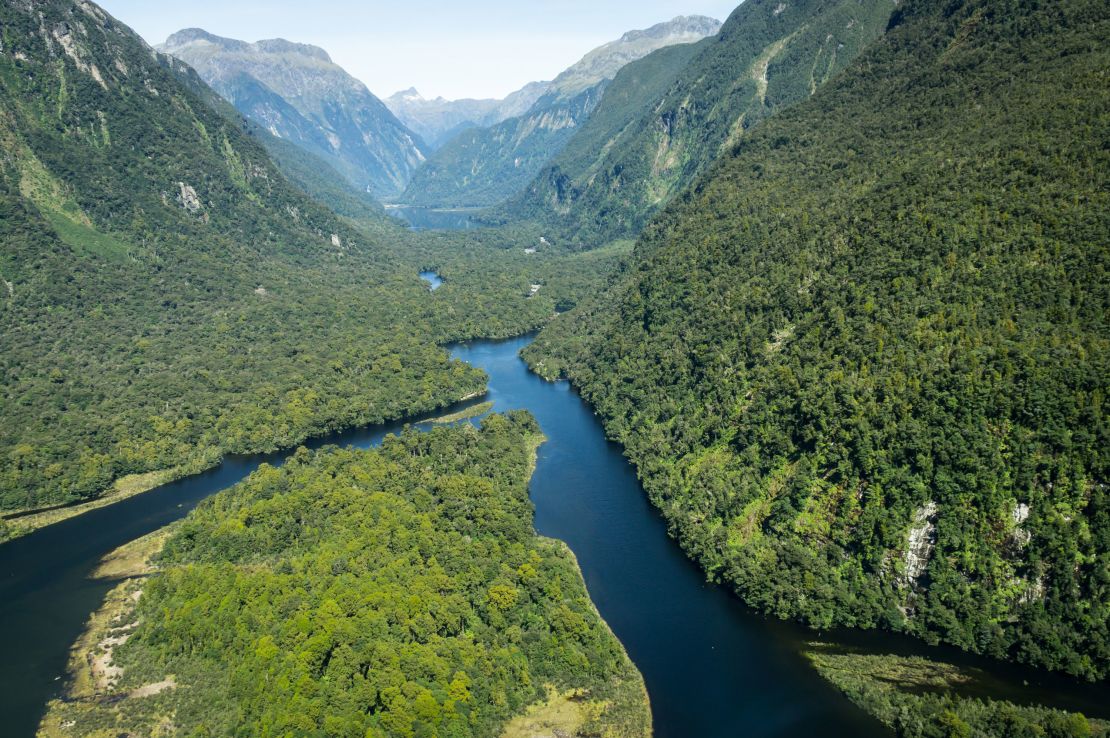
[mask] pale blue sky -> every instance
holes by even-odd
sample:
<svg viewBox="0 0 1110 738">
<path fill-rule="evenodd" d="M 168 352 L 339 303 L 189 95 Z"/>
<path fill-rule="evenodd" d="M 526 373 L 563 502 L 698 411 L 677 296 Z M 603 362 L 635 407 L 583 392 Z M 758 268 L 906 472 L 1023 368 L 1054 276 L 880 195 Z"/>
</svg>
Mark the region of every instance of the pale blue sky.
<svg viewBox="0 0 1110 738">
<path fill-rule="evenodd" d="M 315 44 L 327 49 L 334 59 L 381 97 L 414 85 L 427 97 L 500 97 L 530 81 L 551 78 L 591 49 L 633 28 L 643 28 L 678 15 L 701 14 L 724 20 L 740 0 L 430 0 L 312 0 L 193 0 L 176 4 L 158 0 L 98 0 L 103 7 L 153 44 L 161 43 L 170 33 L 188 27 L 201 27 L 215 34 L 252 41 L 277 37 Z"/>
</svg>

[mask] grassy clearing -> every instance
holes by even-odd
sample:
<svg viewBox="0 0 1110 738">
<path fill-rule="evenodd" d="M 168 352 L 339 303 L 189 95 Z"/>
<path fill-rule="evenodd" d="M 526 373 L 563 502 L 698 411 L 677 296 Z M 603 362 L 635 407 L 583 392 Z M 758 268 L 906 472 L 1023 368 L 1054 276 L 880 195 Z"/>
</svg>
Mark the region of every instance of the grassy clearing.
<svg viewBox="0 0 1110 738">
<path fill-rule="evenodd" d="M 507 725 L 502 733 L 502 738 L 554 738 L 577 735 L 580 730 L 588 721 L 590 713 L 596 710 L 589 701 L 584 701 L 578 689 L 560 693 L 553 685 L 547 685 L 548 696 L 546 700 L 530 707 L 525 714 L 514 719 Z"/>
<path fill-rule="evenodd" d="M 175 523 L 128 543 L 105 556 L 93 574 L 94 579 L 121 579 L 141 577 L 151 574 L 156 570 L 154 559 L 179 524 Z"/>
<path fill-rule="evenodd" d="M 450 424 L 479 417 L 488 413 L 493 409 L 494 402 L 484 402 L 479 404 L 466 408 L 457 412 L 433 419 L 429 423 L 440 425 Z"/>
</svg>

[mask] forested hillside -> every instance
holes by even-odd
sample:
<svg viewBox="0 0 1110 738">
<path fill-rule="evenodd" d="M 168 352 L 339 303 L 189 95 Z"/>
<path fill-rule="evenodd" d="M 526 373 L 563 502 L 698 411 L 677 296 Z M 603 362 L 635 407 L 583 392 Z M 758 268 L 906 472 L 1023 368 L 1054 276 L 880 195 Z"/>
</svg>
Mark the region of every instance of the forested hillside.
<svg viewBox="0 0 1110 738">
<path fill-rule="evenodd" d="M 161 469 L 196 470 L 226 453 L 274 449 L 343 426 L 372 422 L 446 405 L 483 387 L 482 374 L 452 361 L 431 341 L 482 334 L 507 335 L 536 325 L 553 311 L 549 297 L 527 301 L 527 277 L 503 284 L 495 274 L 481 300 L 454 289 L 432 300 L 416 275 L 418 267 L 291 187 L 245 126 L 207 106 L 141 39 L 89 2 L 53 0 L 32 4 L 0 3 L 0 299 L 0 416 L 0 510 L 30 508 L 94 498 L 120 477 Z"/>
<path fill-rule="evenodd" d="M 651 718 L 642 679 L 594 609 L 572 556 L 564 544 L 535 536 L 527 485 L 540 431 L 531 415 L 517 413 L 488 418 L 480 431 L 469 425 L 389 438 L 380 451 L 300 451 L 281 470 L 265 466 L 240 485 L 203 503 L 170 537 L 152 578 L 124 588 L 143 590 L 137 608 L 128 596 L 108 639 L 115 678 L 82 682 L 85 690 L 53 705 L 43 729 L 50 735 L 317 735 L 362 737 L 498 736 L 509 719 L 546 700 L 559 705 L 561 734 L 640 738 L 651 735 Z"/>
<path fill-rule="evenodd" d="M 497 204 L 521 190 L 542 166 L 561 150 L 580 123 L 588 117 L 602 96 L 609 81 L 602 82 L 567 99 L 554 94 L 545 95 L 525 114 L 498 123 L 488 128 L 472 128 L 461 132 L 433 154 L 415 174 L 400 199 L 403 203 L 426 207 L 479 207 Z"/>
<path fill-rule="evenodd" d="M 717 35 L 705 41 L 681 71 L 653 57 L 635 63 L 624 83 L 633 85 L 632 97 L 606 94 L 595 114 L 517 198 L 490 215 L 492 220 L 533 219 L 559 230 L 566 237 L 588 248 L 616 237 L 636 236 L 653 214 L 685 189 L 753 125 L 785 106 L 806 98 L 839 72 L 884 31 L 895 5 L 888 0 L 801 0 L 786 3 L 775 0 L 749 0 L 737 8 Z"/>
<path fill-rule="evenodd" d="M 762 611 L 824 628 L 837 624 L 898 629 L 974 651 L 1094 678 L 1110 675 L 1110 432 L 1105 407 L 1110 374 L 1110 108 L 1110 6 L 1100 0 L 908 0 L 897 8 L 884 38 L 808 100 L 752 128 L 709 175 L 651 224 L 606 295 L 553 322 L 527 354 L 543 374 L 569 374 L 633 458 L 649 492 L 688 552 Z"/>
</svg>

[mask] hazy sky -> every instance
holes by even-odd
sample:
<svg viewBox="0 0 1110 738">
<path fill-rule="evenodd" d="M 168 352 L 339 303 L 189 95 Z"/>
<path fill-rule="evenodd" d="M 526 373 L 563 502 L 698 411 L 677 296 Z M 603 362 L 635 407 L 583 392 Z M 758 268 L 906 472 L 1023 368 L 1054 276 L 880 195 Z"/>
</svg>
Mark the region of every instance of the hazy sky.
<svg viewBox="0 0 1110 738">
<path fill-rule="evenodd" d="M 322 46 L 339 63 L 381 97 L 415 85 L 426 97 L 501 97 L 530 81 L 551 78 L 596 46 L 619 37 L 626 29 L 643 28 L 678 15 L 701 14 L 724 20 L 740 0 L 414 0 L 192 0 L 180 3 L 146 0 L 98 0 L 103 7 L 153 44 L 161 43 L 171 32 L 197 26 L 219 35 L 251 41 L 279 37 Z"/>
</svg>

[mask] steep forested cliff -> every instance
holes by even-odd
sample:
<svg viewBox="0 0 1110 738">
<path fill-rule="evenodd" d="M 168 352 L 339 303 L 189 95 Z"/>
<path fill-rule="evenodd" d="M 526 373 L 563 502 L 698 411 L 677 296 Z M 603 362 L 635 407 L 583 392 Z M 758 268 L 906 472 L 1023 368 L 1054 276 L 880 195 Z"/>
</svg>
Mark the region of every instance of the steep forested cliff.
<svg viewBox="0 0 1110 738">
<path fill-rule="evenodd" d="M 680 71 L 653 58 L 635 62 L 624 84 L 631 84 L 639 106 L 629 110 L 627 97 L 606 92 L 597 112 L 516 199 L 491 214 L 491 220 L 535 219 L 587 248 L 617 237 L 635 236 L 658 210 L 686 188 L 753 125 L 778 110 L 807 97 L 832 78 L 883 32 L 895 6 L 888 0 L 802 0 L 795 2 L 751 0 L 740 5 L 717 35 L 699 44 L 698 51 Z M 620 127 L 604 122 L 619 117 Z M 641 86 L 636 80 L 641 76 L 648 81 Z"/>
<path fill-rule="evenodd" d="M 837 624 L 903 629 L 926 638 L 1094 678 L 1110 673 L 1110 435 L 1105 406 L 1110 374 L 1110 90 L 1110 7 L 1098 0 L 912 0 L 899 6 L 884 37 L 811 99 L 753 128 L 706 177 L 649 226 L 631 258 L 605 295 L 552 323 L 527 357 L 544 374 L 567 373 L 598 408 L 612 435 L 626 445 L 654 500 L 689 553 L 761 610 L 821 627 Z"/>
</svg>

